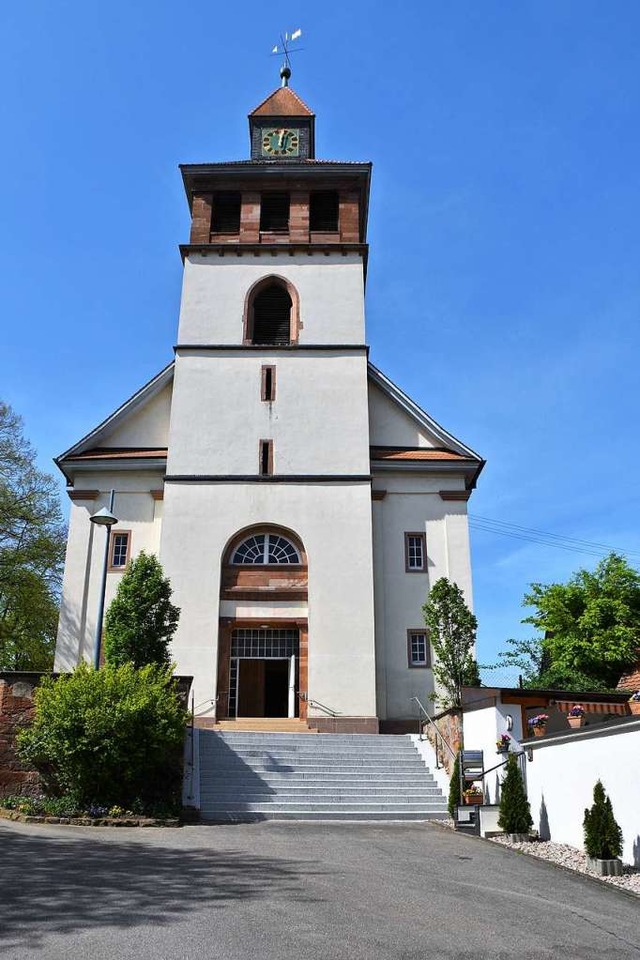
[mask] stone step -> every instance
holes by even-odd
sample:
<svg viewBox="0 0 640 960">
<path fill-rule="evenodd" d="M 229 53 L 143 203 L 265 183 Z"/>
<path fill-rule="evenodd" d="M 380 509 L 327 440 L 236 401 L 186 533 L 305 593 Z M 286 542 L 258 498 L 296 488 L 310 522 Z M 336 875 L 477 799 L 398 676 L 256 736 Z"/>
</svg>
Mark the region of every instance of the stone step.
<svg viewBox="0 0 640 960">
<path fill-rule="evenodd" d="M 334 803 L 332 802 L 383 804 L 396 802 L 400 804 L 411 803 L 423 803 L 439 805 L 442 797 L 436 792 L 430 794 L 415 790 L 407 791 L 376 791 L 366 792 L 343 790 L 327 790 L 309 791 L 301 790 L 299 791 L 243 791 L 240 798 L 237 793 L 221 791 L 201 791 L 201 801 L 204 807 L 212 803 L 221 804 L 240 802 L 287 802 L 298 801 L 302 803 L 313 802 Z"/>
<path fill-rule="evenodd" d="M 206 820 L 244 822 L 257 819 L 426 819 L 446 816 L 446 801 L 410 738 L 406 736 L 344 735 L 318 734 L 312 737 L 274 733 L 213 732 L 200 730 L 200 800 L 202 817 Z"/>
<path fill-rule="evenodd" d="M 203 811 L 201 815 L 202 822 L 215 824 L 222 823 L 250 823 L 273 820 L 281 821 L 365 822 L 425 822 L 431 820 L 447 819 L 448 815 L 447 811 L 427 812 L 419 812 L 396 810 L 390 812 L 370 811 L 371 810 L 354 812 L 342 811 L 338 812 L 331 810 L 310 812 L 305 810 L 287 811 L 264 810 L 260 812 L 230 812 L 218 811 L 214 814 L 208 814 Z"/>
<path fill-rule="evenodd" d="M 332 771 L 307 771 L 293 770 L 289 772 L 269 771 L 256 776 L 254 772 L 249 770 L 225 770 L 217 769 L 213 771 L 205 771 L 200 775 L 203 783 L 316 783 L 331 783 L 348 781 L 365 785 L 369 783 L 394 783 L 400 786 L 406 783 L 417 783 L 427 786 L 436 786 L 435 779 L 425 770 L 418 770 L 402 776 L 386 771 L 382 773 L 371 773 L 355 769 L 346 779 L 343 773 Z"/>
<path fill-rule="evenodd" d="M 357 813 L 381 813 L 397 810 L 404 813 L 420 813 L 439 812 L 442 804 L 419 802 L 401 803 L 395 800 L 390 800 L 384 803 L 350 802 L 337 800 L 330 803 L 294 800 L 286 801 L 278 799 L 278 803 L 267 803 L 263 801 L 230 803 L 207 803 L 202 805 L 202 814 L 207 815 L 218 812 L 237 813 L 262 813 L 269 810 L 278 810 L 284 813 L 295 811 L 305 811 L 309 813 L 316 811 L 320 813 Z"/>
</svg>

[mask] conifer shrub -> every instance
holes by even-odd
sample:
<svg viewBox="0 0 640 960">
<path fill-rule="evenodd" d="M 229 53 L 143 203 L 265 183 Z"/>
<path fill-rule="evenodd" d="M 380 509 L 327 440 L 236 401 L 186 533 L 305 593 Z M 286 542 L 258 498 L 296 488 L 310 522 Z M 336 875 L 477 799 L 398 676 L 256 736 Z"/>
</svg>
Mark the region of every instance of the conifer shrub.
<svg viewBox="0 0 640 960">
<path fill-rule="evenodd" d="M 171 601 L 172 590 L 169 579 L 164 576 L 162 565 L 155 556 L 141 552 L 128 566 L 121 578 L 116 595 L 106 612 L 104 649 L 106 662 L 117 665 L 130 662 L 139 667 L 149 664 L 170 665 L 169 645 L 177 627 L 180 611 Z"/>
<path fill-rule="evenodd" d="M 458 752 L 456 756 L 451 776 L 448 799 L 448 811 L 450 816 L 454 817 L 457 807 L 461 802 L 460 771 L 460 753 Z"/>
<path fill-rule="evenodd" d="M 506 834 L 524 834 L 528 833 L 533 824 L 530 809 L 530 805 L 527 799 L 523 780 L 515 753 L 511 753 L 508 757 L 506 765 L 506 773 L 501 785 L 500 806 L 498 825 Z"/>
<path fill-rule="evenodd" d="M 170 668 L 150 665 L 137 669 L 130 663 L 119 666 L 108 664 L 98 671 L 83 663 L 71 674 L 45 678 L 35 692 L 35 708 L 33 724 L 18 734 L 18 751 L 22 760 L 39 771 L 46 795 L 71 798 L 81 810 L 97 804 L 107 806 L 120 805 L 126 809 L 151 810 L 159 805 L 177 803 L 180 793 L 182 747 L 187 716 L 180 702 Z"/>
<path fill-rule="evenodd" d="M 622 832 L 614 816 L 611 802 L 600 780 L 594 785 L 593 798 L 593 805 L 585 810 L 583 825 L 584 829 L 584 847 L 588 856 L 595 859 L 607 860 L 619 858 L 622 852 L 623 840 Z"/>
</svg>

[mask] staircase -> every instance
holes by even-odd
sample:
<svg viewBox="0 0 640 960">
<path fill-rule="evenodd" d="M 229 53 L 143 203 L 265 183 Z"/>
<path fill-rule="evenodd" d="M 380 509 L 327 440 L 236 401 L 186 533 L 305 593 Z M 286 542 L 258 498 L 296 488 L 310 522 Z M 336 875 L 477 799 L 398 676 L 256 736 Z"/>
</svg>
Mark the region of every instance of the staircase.
<svg viewBox="0 0 640 960">
<path fill-rule="evenodd" d="M 394 736 L 213 731 L 201 728 L 198 732 L 200 805 L 201 819 L 211 822 L 248 822 L 258 820 L 415 820 L 440 819 L 447 816 L 445 799 L 409 736 Z"/>
</svg>

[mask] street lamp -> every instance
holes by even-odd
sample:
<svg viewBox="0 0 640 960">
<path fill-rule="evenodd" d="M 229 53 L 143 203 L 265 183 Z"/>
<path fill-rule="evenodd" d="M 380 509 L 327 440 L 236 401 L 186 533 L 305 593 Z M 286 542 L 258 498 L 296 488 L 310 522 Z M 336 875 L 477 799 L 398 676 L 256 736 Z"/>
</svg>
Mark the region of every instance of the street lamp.
<svg viewBox="0 0 640 960">
<path fill-rule="evenodd" d="M 111 527 L 119 521 L 112 513 L 114 502 L 114 490 L 110 490 L 110 496 L 109 507 L 102 508 L 90 517 L 90 522 L 106 528 L 106 535 L 103 566 L 96 629 L 94 652 L 94 668 L 99 670 L 102 632 L 108 563 L 109 558 L 110 534 Z"/>
</svg>

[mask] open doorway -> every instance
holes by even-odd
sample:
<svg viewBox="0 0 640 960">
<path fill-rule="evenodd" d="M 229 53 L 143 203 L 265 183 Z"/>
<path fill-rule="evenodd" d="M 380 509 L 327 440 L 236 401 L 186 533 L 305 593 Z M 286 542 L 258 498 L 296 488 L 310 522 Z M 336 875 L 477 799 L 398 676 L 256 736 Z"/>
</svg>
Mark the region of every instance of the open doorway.
<svg viewBox="0 0 640 960">
<path fill-rule="evenodd" d="M 229 678 L 229 717 L 257 717 L 292 718 L 298 716 L 299 662 L 299 629 L 242 628 L 232 630 Z"/>
</svg>

